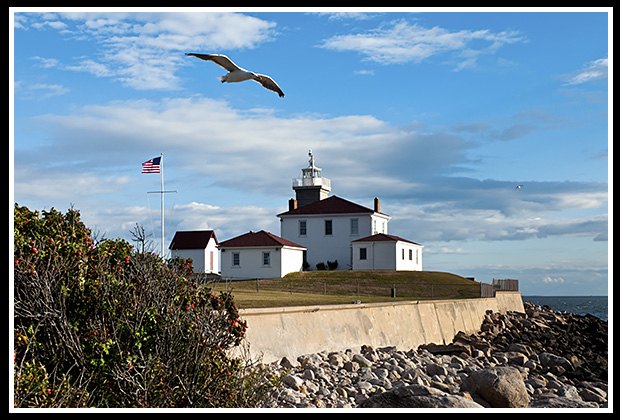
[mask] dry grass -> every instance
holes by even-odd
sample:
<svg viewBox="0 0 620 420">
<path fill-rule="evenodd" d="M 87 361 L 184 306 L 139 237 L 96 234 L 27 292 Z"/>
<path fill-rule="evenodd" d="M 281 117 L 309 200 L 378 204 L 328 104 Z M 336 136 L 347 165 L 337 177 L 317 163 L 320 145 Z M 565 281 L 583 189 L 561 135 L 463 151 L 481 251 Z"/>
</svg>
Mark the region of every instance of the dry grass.
<svg viewBox="0 0 620 420">
<path fill-rule="evenodd" d="M 214 285 L 216 291 L 223 290 L 231 291 L 239 308 L 336 304 L 350 303 L 354 301 L 373 302 L 419 299 L 451 299 L 480 297 L 480 283 L 462 277 L 451 273 L 426 271 L 408 272 L 384 271 L 311 271 L 307 272 L 292 273 L 281 279 L 268 279 L 221 282 Z"/>
</svg>

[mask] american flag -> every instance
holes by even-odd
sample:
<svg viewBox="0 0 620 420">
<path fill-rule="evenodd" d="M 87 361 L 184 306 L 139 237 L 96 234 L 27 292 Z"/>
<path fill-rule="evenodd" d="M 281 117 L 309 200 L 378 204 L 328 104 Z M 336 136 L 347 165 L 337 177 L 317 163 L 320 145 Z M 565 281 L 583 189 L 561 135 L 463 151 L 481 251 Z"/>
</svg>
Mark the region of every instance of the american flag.
<svg viewBox="0 0 620 420">
<path fill-rule="evenodd" d="M 142 173 L 160 173 L 160 169 L 161 157 L 158 157 L 151 159 L 143 163 L 142 164 Z"/>
</svg>

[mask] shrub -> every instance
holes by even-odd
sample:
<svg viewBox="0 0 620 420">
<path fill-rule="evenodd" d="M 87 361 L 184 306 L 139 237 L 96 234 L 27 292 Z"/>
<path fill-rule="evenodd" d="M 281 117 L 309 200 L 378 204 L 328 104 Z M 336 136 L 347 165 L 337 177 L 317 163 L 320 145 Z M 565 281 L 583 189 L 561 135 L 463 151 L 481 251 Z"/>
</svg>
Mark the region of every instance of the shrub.
<svg viewBox="0 0 620 420">
<path fill-rule="evenodd" d="M 338 266 L 338 262 L 337 260 L 331 261 L 328 260 L 327 263 L 327 267 L 328 265 L 329 270 L 335 270 Z"/>
<path fill-rule="evenodd" d="M 247 326 L 240 318 L 232 296 L 226 293 L 215 295 L 203 287 L 198 287 L 191 274 L 191 261 L 179 259 L 166 261 L 144 250 L 137 252 L 125 240 L 93 239 L 92 232 L 80 220 L 79 212 L 71 209 L 65 215 L 53 209 L 39 213 L 14 204 L 14 405 L 20 407 L 245 407 L 258 405 L 271 387 L 258 370 L 248 370 L 246 361 L 228 356 L 228 350 L 241 342 Z"/>
</svg>

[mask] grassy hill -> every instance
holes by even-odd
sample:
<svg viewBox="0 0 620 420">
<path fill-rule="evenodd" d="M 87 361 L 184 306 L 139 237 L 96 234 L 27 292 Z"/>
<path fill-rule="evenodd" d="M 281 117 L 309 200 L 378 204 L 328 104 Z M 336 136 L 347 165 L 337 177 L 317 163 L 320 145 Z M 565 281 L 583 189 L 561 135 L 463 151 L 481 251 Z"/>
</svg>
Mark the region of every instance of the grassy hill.
<svg viewBox="0 0 620 420">
<path fill-rule="evenodd" d="M 374 302 L 404 300 L 476 298 L 480 296 L 480 283 L 451 273 L 431 271 L 309 271 L 292 273 L 280 279 L 269 279 L 234 281 L 226 283 L 222 282 L 216 285 L 216 290 L 231 290 L 239 308 L 311 305 L 352 303 L 353 301 Z"/>
</svg>

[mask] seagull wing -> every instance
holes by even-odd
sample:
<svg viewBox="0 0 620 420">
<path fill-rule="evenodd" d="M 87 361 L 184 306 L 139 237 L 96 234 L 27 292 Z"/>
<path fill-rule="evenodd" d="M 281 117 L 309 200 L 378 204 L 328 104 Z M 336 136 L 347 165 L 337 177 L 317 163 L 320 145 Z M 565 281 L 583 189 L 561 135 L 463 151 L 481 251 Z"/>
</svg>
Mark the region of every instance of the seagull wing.
<svg viewBox="0 0 620 420">
<path fill-rule="evenodd" d="M 186 55 L 196 57 L 206 61 L 211 61 L 230 72 L 237 70 L 244 70 L 239 67 L 231 60 L 227 56 L 219 54 L 206 54 L 190 53 L 186 53 Z"/>
<path fill-rule="evenodd" d="M 284 97 L 285 95 L 274 80 L 268 76 L 260 74 L 254 74 L 254 76 L 253 80 L 257 81 L 259 83 L 264 87 L 277 93 L 280 97 Z"/>
</svg>

